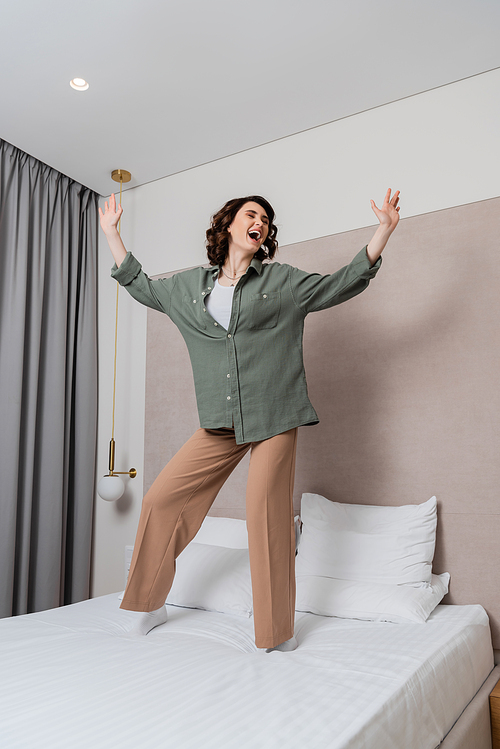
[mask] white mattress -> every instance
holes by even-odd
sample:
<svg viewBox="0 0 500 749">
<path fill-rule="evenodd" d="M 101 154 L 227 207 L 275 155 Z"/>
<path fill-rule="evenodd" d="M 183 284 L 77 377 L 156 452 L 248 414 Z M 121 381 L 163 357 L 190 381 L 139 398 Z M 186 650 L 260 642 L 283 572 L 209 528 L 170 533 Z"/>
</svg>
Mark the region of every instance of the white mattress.
<svg viewBox="0 0 500 749">
<path fill-rule="evenodd" d="M 488 618 L 482 606 L 438 606 L 426 624 L 376 623 L 297 614 L 296 633 L 300 648 L 289 654 L 255 650 L 252 619 L 169 606 L 169 622 L 143 638 L 133 638 L 125 634 L 138 615 L 118 609 L 117 594 L 54 610 L 0 621 L 0 746 L 4 749 L 21 747 L 28 749 L 91 749 L 169 747 L 173 749 L 364 749 L 435 749 L 494 667 Z"/>
</svg>

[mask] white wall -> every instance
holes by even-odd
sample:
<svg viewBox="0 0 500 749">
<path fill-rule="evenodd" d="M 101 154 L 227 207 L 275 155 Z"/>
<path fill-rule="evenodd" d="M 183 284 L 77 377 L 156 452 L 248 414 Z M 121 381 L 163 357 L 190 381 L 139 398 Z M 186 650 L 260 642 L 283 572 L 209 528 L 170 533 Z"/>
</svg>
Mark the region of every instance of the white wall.
<svg viewBox="0 0 500 749">
<path fill-rule="evenodd" d="M 372 110 L 125 192 L 122 234 L 127 247 L 137 255 L 150 275 L 205 263 L 204 238 L 210 215 L 231 197 L 255 193 L 266 196 L 275 208 L 280 229 L 278 237 L 281 246 L 374 224 L 369 198 L 381 202 L 387 187 L 401 190 L 401 214 L 403 218 L 498 196 L 500 96 L 500 69 L 469 79 Z M 119 590 L 123 585 L 124 545 L 133 544 L 142 495 L 146 310 L 120 291 L 120 303 L 116 425 L 117 471 L 137 467 L 140 476 L 129 483 L 124 498 L 115 504 L 96 498 L 93 596 Z M 103 245 L 100 262 L 100 403 L 98 475 L 106 473 L 111 419 L 115 284 L 109 277 L 110 256 Z"/>
</svg>

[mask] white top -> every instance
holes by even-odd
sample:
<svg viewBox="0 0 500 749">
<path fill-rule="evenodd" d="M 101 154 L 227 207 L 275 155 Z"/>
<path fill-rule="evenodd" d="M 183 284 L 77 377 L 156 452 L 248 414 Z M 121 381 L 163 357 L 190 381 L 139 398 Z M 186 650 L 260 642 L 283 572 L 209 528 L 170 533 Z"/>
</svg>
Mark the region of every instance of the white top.
<svg viewBox="0 0 500 749">
<path fill-rule="evenodd" d="M 206 308 L 212 317 L 223 327 L 227 330 L 229 326 L 232 308 L 232 304 L 235 286 L 226 287 L 221 285 L 217 278 L 214 288 L 210 295 L 206 297 L 205 302 Z"/>
</svg>

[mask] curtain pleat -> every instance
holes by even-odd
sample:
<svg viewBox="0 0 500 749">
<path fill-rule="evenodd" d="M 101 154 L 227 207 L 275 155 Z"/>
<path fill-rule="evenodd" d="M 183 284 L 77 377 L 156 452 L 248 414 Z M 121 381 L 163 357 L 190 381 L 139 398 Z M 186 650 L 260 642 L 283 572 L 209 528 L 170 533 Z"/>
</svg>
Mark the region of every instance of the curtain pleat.
<svg viewBox="0 0 500 749">
<path fill-rule="evenodd" d="M 97 194 L 0 139 L 0 575 L 0 616 L 27 613 L 82 600 L 89 596 L 91 540 L 94 491 L 97 416 Z"/>
</svg>

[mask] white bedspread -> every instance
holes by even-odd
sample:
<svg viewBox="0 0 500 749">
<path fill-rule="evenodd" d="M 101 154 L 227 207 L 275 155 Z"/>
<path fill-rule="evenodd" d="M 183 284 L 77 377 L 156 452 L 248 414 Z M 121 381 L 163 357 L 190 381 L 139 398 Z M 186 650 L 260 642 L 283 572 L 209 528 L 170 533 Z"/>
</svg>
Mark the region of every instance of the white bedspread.
<svg viewBox="0 0 500 749">
<path fill-rule="evenodd" d="M 91 749 L 169 747 L 176 749 L 435 749 L 494 667 L 488 619 L 482 606 L 438 606 L 426 624 L 375 623 L 297 614 L 295 631 L 300 647 L 292 653 L 267 653 L 254 649 L 252 619 L 169 606 L 169 622 L 141 639 L 125 635 L 138 614 L 118 610 L 117 594 L 59 609 L 0 621 L 0 746 L 4 749 Z"/>
</svg>

